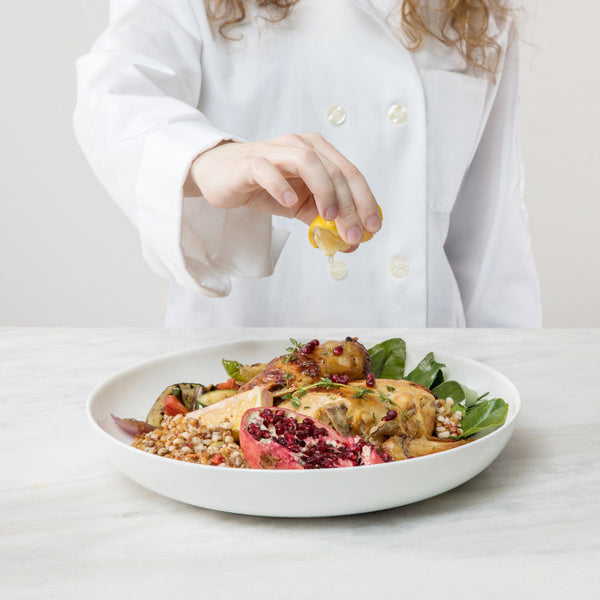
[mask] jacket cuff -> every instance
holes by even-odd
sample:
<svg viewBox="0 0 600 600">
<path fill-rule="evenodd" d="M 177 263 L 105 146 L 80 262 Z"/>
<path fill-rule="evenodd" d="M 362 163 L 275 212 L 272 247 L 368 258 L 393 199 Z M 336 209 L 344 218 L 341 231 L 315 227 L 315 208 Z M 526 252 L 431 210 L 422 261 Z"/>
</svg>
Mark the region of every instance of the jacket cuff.
<svg viewBox="0 0 600 600">
<path fill-rule="evenodd" d="M 201 121 L 180 121 L 155 131 L 146 141 L 142 155 L 136 189 L 138 222 L 145 260 L 156 272 L 185 286 L 211 296 L 227 296 L 231 290 L 231 277 L 264 277 L 271 274 L 287 237 L 283 232 L 272 232 L 271 217 L 245 208 L 226 210 L 213 207 L 201 197 L 183 197 L 183 187 L 192 163 L 198 155 L 226 140 L 244 141 Z"/>
</svg>

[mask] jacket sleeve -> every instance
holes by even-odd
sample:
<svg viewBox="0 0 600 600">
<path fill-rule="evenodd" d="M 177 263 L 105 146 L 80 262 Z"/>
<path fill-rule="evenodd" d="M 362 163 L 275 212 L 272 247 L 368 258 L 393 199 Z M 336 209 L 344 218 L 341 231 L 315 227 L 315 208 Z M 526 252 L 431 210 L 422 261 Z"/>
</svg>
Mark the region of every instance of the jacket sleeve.
<svg viewBox="0 0 600 600">
<path fill-rule="evenodd" d="M 216 129 L 198 108 L 201 85 L 202 26 L 195 7 L 203 4 L 182 0 L 111 0 L 109 26 L 96 42 L 91 51 L 77 61 L 78 97 L 74 115 L 74 128 L 77 139 L 90 165 L 110 195 L 139 230 L 145 259 L 156 272 L 188 287 L 213 296 L 226 296 L 231 290 L 231 277 L 263 277 L 271 274 L 284 241 L 273 239 L 270 217 L 242 208 L 231 210 L 216 209 L 202 198 L 183 197 L 183 186 L 192 162 L 199 154 L 225 140 L 241 141 L 232 133 Z"/>
<path fill-rule="evenodd" d="M 465 311 L 467 327 L 541 327 L 541 305 L 539 287 L 533 256 L 527 222 L 527 213 L 522 199 L 523 185 L 523 170 L 517 130 L 518 94 L 518 39 L 513 35 L 505 57 L 504 64 L 485 126 L 471 164 L 467 172 L 451 215 L 445 250 L 458 282 Z"/>
</svg>

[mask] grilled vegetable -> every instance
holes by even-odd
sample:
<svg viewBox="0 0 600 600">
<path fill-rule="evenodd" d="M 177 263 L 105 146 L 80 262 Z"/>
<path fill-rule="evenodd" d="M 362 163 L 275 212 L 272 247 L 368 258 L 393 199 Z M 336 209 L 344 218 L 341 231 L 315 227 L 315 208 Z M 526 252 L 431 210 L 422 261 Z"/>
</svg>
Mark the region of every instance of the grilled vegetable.
<svg viewBox="0 0 600 600">
<path fill-rule="evenodd" d="M 266 368 L 266 364 L 262 363 L 257 363 L 249 365 L 243 364 L 237 361 L 223 359 L 222 362 L 224 368 L 227 374 L 237 382 L 241 384 L 246 383 Z"/>
<path fill-rule="evenodd" d="M 178 399 L 175 395 L 169 395 L 165 397 L 164 406 L 164 413 L 170 416 L 174 416 L 178 414 L 186 414 L 190 412 Z"/>
<path fill-rule="evenodd" d="M 157 399 L 150 410 L 146 418 L 147 423 L 156 427 L 160 426 L 165 412 L 165 399 L 169 396 L 175 396 L 188 411 L 192 411 L 198 409 L 199 399 L 204 393 L 207 388 L 201 384 L 193 383 L 178 383 L 180 384 L 171 385 L 166 388 Z"/>
<path fill-rule="evenodd" d="M 211 405 L 236 394 L 238 389 L 214 389 L 206 392 L 199 398 L 198 402 L 201 406 L 197 407 L 199 408 Z"/>
</svg>

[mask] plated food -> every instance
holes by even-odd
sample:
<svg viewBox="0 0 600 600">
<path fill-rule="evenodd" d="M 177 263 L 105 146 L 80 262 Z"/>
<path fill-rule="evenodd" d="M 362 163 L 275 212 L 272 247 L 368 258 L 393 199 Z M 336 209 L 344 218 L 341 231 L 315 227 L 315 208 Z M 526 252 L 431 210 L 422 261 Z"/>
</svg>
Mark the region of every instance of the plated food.
<svg viewBox="0 0 600 600">
<path fill-rule="evenodd" d="M 468 443 L 434 454 L 385 463 L 345 468 L 284 469 L 232 468 L 165 458 L 155 453 L 141 451 L 132 446 L 133 436 L 117 425 L 111 415 L 130 416 L 138 419 L 129 425 L 129 430 L 147 415 L 154 399 L 172 382 L 217 382 L 234 376 L 229 373 L 223 374 L 223 357 L 231 359 L 228 369 L 235 370 L 238 360 L 241 376 L 255 376 L 245 372 L 244 365 L 262 364 L 271 357 L 281 356 L 290 344 L 287 339 L 266 337 L 186 349 L 145 360 L 114 373 L 98 384 L 90 394 L 86 407 L 88 418 L 99 449 L 127 477 L 144 487 L 163 496 L 199 507 L 242 514 L 275 517 L 320 517 L 354 514 L 400 506 L 425 499 L 447 491 L 469 480 L 485 469 L 496 459 L 511 437 L 521 408 L 520 395 L 514 384 L 495 369 L 478 361 L 448 352 L 435 351 L 435 361 L 444 364 L 444 376 L 480 392 L 489 390 L 491 395 L 501 397 L 508 405 L 508 413 L 502 426 L 472 435 Z M 377 378 L 395 378 L 394 370 L 404 361 L 401 352 L 375 351 L 371 359 L 371 371 L 377 374 L 384 361 L 386 367 Z M 407 378 L 430 352 L 431 347 L 420 345 L 416 332 L 407 347 L 404 368 Z M 177 434 L 180 427 L 194 427 L 194 423 L 176 416 L 171 420 L 174 430 L 164 432 L 165 436 Z M 381 338 L 365 335 L 361 340 L 367 348 L 374 349 Z M 134 487 L 124 487 L 123 491 L 138 499 L 142 492 Z M 462 417 L 463 429 L 477 419 Z M 478 398 L 464 387 L 469 403 Z M 449 394 L 457 394 L 454 384 L 448 383 Z M 338 338 L 316 332 L 321 339 Z"/>
<path fill-rule="evenodd" d="M 463 383 L 448 378 L 443 364 L 430 352 L 409 372 L 405 374 L 407 355 L 405 340 L 395 338 L 376 344 L 368 349 L 355 338 L 348 337 L 343 340 L 318 342 L 317 338 L 302 344 L 293 339 L 283 354 L 261 363 L 244 363 L 242 357 L 227 357 L 222 360 L 227 380 L 219 384 L 179 383 L 168 385 L 153 403 L 145 420 L 113 418 L 124 431 L 137 434 L 132 444 L 138 450 L 179 461 L 225 467 L 270 470 L 297 470 L 357 467 L 400 461 L 438 453 L 467 444 L 499 427 L 505 422 L 509 406 L 503 399 L 482 397 Z"/>
</svg>

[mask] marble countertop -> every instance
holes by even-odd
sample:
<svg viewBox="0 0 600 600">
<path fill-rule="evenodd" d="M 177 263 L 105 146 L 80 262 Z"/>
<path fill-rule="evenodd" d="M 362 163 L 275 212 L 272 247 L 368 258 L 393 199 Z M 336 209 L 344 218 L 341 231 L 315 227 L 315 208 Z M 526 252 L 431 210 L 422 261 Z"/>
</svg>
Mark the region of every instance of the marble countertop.
<svg viewBox="0 0 600 600">
<path fill-rule="evenodd" d="M 12 599 L 174 597 L 223 598 L 362 598 L 393 595 L 397 598 L 600 598 L 600 401 L 597 390 L 600 330 L 297 330 L 32 329 L 4 328 L 0 330 L 0 386 L 6 423 L 0 441 L 0 597 Z M 230 341 L 268 337 L 333 338 L 350 334 L 377 340 L 399 335 L 411 342 L 482 361 L 509 376 L 520 390 L 524 405 L 514 435 L 498 459 L 477 477 L 448 493 L 414 504 L 372 514 L 320 519 L 273 519 L 221 513 L 185 505 L 152 493 L 122 475 L 105 459 L 86 419 L 85 404 L 90 391 L 105 377 L 135 362 L 167 352 Z"/>
</svg>

